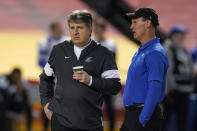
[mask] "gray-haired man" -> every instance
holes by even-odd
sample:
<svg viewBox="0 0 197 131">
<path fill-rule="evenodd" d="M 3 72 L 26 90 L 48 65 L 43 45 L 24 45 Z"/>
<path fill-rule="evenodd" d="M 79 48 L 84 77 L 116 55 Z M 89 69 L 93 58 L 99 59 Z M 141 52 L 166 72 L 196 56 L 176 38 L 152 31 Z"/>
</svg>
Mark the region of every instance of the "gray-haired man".
<svg viewBox="0 0 197 131">
<path fill-rule="evenodd" d="M 47 116 L 51 121 L 52 131 L 103 131 L 102 120 L 102 112 L 103 94 L 108 94 L 112 95 L 116 94 L 120 91 L 121 87 L 119 73 L 113 57 L 111 53 L 106 48 L 99 45 L 93 40 L 91 39 L 92 27 L 92 16 L 88 11 L 84 10 L 79 10 L 72 12 L 68 19 L 69 30 L 71 38 L 71 41 L 65 41 L 55 46 L 52 51 L 51 55 L 45 67 L 43 72 L 40 76 L 40 90 L 41 102 L 44 108 L 45 112 Z M 54 78 L 54 74 L 57 78 L 57 82 L 56 89 L 53 96 Z M 78 70 L 76 66 L 80 66 L 81 71 L 76 71 L 75 70 L 73 74 L 73 69 Z"/>
</svg>

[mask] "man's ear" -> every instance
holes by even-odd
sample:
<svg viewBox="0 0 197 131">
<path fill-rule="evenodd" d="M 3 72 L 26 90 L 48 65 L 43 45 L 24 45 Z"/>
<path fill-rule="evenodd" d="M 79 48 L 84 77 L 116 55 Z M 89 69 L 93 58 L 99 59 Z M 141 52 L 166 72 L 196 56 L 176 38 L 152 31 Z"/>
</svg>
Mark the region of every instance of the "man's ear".
<svg viewBox="0 0 197 131">
<path fill-rule="evenodd" d="M 151 20 L 146 20 L 146 28 L 150 28 L 152 25 Z"/>
</svg>

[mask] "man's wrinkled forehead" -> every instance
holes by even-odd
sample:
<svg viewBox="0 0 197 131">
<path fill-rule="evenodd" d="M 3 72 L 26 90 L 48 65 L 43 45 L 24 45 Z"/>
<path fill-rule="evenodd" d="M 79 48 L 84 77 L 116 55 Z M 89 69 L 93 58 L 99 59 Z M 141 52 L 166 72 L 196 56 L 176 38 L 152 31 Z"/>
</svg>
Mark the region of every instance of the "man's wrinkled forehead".
<svg viewBox="0 0 197 131">
<path fill-rule="evenodd" d="M 85 22 L 81 20 L 71 20 L 69 24 L 69 27 L 72 23 L 72 25 L 75 24 L 82 24 L 83 25 L 84 24 L 85 26 Z"/>
</svg>

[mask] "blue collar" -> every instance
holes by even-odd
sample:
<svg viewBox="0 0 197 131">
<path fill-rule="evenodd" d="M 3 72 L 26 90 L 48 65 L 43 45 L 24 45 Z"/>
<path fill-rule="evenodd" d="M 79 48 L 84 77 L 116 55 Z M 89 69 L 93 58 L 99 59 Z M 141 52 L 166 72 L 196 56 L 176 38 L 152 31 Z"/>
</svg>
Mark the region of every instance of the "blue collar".
<svg viewBox="0 0 197 131">
<path fill-rule="evenodd" d="M 151 40 L 142 46 L 142 44 L 139 49 L 142 50 L 143 50 L 149 46 L 155 43 L 160 43 L 160 38 L 155 38 Z"/>
</svg>

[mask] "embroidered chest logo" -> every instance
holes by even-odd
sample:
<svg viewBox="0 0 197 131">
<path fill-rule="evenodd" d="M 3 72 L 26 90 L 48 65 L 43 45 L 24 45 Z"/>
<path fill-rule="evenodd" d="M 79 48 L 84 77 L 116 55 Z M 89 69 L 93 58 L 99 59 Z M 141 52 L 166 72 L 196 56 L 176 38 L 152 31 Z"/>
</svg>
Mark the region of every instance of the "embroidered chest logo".
<svg viewBox="0 0 197 131">
<path fill-rule="evenodd" d="M 72 58 L 70 56 L 66 56 L 64 57 L 65 59 Z"/>
<path fill-rule="evenodd" d="M 91 62 L 93 57 L 88 57 L 85 61 L 86 63 L 90 63 Z"/>
<path fill-rule="evenodd" d="M 140 56 L 144 56 L 144 52 L 143 54 Z"/>
</svg>

